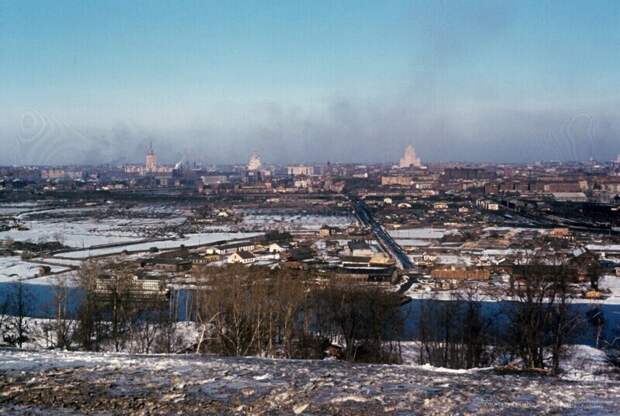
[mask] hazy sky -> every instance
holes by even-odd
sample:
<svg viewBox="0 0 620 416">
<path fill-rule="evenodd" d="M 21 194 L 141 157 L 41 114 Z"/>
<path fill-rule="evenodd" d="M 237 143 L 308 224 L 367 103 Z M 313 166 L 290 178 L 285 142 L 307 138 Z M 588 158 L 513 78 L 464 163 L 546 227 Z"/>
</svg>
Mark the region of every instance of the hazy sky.
<svg viewBox="0 0 620 416">
<path fill-rule="evenodd" d="M 549 159 L 613 159 L 620 150 L 620 1 L 522 0 L 474 1 L 456 0 L 402 1 L 294 1 L 64 1 L 0 0 L 0 164 L 31 163 L 48 164 L 140 161 L 150 140 L 163 160 L 171 162 L 182 158 L 213 163 L 242 162 L 256 149 L 267 162 L 382 161 L 398 160 L 406 144 L 412 143 L 423 160 L 519 161 Z"/>
</svg>

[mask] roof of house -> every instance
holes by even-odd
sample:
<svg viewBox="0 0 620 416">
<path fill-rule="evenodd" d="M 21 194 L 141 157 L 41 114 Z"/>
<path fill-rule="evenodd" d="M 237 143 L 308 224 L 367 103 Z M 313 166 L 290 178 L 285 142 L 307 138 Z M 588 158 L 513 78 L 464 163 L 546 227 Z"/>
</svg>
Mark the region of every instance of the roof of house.
<svg viewBox="0 0 620 416">
<path fill-rule="evenodd" d="M 354 263 L 369 263 L 371 259 L 370 257 L 360 256 L 343 256 L 342 259 L 343 262 Z"/>
<path fill-rule="evenodd" d="M 348 242 L 348 246 L 350 250 L 365 250 L 370 249 L 370 247 L 366 241 L 362 240 L 354 240 Z"/>
<path fill-rule="evenodd" d="M 245 242 L 240 242 L 223 244 L 216 246 L 219 249 L 224 249 L 239 248 L 244 247 L 253 246 L 256 244 L 255 243 L 248 241 L 243 241 Z"/>
<path fill-rule="evenodd" d="M 177 265 L 182 264 L 189 263 L 189 260 L 185 259 L 173 258 L 162 258 L 158 257 L 160 258 L 153 258 L 145 259 L 141 262 L 144 264 L 162 264 Z"/>
<path fill-rule="evenodd" d="M 233 254 L 236 254 L 240 256 L 241 258 L 246 260 L 249 259 L 255 258 L 254 254 L 250 252 L 246 251 L 240 251 L 236 253 Z"/>
</svg>

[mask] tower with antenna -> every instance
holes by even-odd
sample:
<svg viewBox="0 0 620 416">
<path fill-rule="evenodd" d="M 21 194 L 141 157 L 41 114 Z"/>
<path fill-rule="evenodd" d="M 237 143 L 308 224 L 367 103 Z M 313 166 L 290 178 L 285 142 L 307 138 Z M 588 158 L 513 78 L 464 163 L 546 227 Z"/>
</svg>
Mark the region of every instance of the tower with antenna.
<svg viewBox="0 0 620 416">
<path fill-rule="evenodd" d="M 157 157 L 154 152 L 152 142 L 152 140 L 149 145 L 149 149 L 145 160 L 145 170 L 150 173 L 155 172 L 157 169 Z"/>
</svg>

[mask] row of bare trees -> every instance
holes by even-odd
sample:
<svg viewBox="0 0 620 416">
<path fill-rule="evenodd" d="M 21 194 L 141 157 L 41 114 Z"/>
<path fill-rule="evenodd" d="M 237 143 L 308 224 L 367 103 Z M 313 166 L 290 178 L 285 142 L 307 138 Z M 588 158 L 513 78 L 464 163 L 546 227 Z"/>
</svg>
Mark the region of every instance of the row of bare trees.
<svg viewBox="0 0 620 416">
<path fill-rule="evenodd" d="M 169 307 L 168 299 L 163 296 L 146 296 L 134 287 L 134 281 L 129 270 L 109 264 L 104 265 L 94 262 L 86 262 L 79 272 L 81 294 L 70 289 L 63 280 L 59 280 L 53 290 L 53 295 L 48 307 L 54 318 L 33 323 L 30 317 L 34 313 L 42 311 L 33 310 L 34 304 L 33 294 L 23 282 L 18 281 L 0 304 L 0 338 L 2 343 L 21 348 L 29 344 L 62 349 L 107 350 L 141 352 L 174 352 L 177 346 L 176 323 Z M 103 291 L 97 284 L 98 278 L 109 273 L 107 289 Z M 69 306 L 77 301 L 77 311 Z"/>
<path fill-rule="evenodd" d="M 400 362 L 400 343 L 403 321 L 400 311 L 401 297 L 377 288 L 335 281 L 299 270 L 271 270 L 267 268 L 233 265 L 225 267 L 208 267 L 196 276 L 201 285 L 191 293 L 191 310 L 185 312 L 195 320 L 200 329 L 194 350 L 225 355 L 256 355 L 293 358 L 322 358 L 328 348 L 342 358 L 353 361 L 386 362 Z M 52 304 L 54 319 L 48 320 L 37 332 L 45 336 L 45 345 L 50 348 L 75 349 L 94 351 L 173 352 L 186 347 L 179 343 L 177 331 L 179 325 L 168 297 L 151 293 L 147 295 L 137 287 L 133 272 L 121 264 L 85 262 L 79 271 L 79 292 L 72 291 L 61 281 L 55 286 Z M 12 301 L 18 303 L 11 306 L 17 313 L 8 320 L 0 325 L 12 338 L 7 340 L 18 347 L 28 340 L 28 301 L 24 287 L 20 284 Z M 76 298 L 70 299 L 70 295 L 80 297 L 76 305 Z"/>
<path fill-rule="evenodd" d="M 532 252 L 525 257 L 514 259 L 512 274 L 513 283 L 509 301 L 502 302 L 502 308 L 495 313 L 483 312 L 481 299 L 476 290 L 464 290 L 450 302 L 427 302 L 422 305 L 418 324 L 420 344 L 419 362 L 454 368 L 470 368 L 495 364 L 501 356 L 504 362 L 518 362 L 523 369 L 548 369 L 553 373 L 560 372 L 560 361 L 566 345 L 583 323 L 583 319 L 570 306 L 574 294 L 571 286 L 577 279 L 575 269 L 568 267 L 562 259 L 548 253 Z"/>
<path fill-rule="evenodd" d="M 27 318 L 30 312 L 31 299 L 31 295 L 22 281 L 17 281 L 10 292 L 6 294 L 5 298 L 0 305 L 0 328 L 1 342 L 21 348 L 29 340 L 30 326 Z"/>
<path fill-rule="evenodd" d="M 560 372 L 560 360 L 566 344 L 579 326 L 584 322 L 569 306 L 574 295 L 571 285 L 577 281 L 576 271 L 568 267 L 563 260 L 550 254 L 541 255 L 533 253 L 521 267 L 515 269 L 515 275 L 518 283 L 512 291 L 514 303 L 504 309 L 509 321 L 507 335 L 509 351 L 520 358 L 523 368 L 550 368 L 553 373 Z M 545 358 L 547 354 L 551 356 L 550 364 Z"/>
<path fill-rule="evenodd" d="M 465 295 L 455 297 L 450 301 L 438 301 L 430 300 L 421 302 L 417 323 L 419 345 L 418 362 L 435 366 L 461 369 L 488 366 L 495 360 L 495 351 L 490 346 L 496 344 L 496 316 L 491 316 L 482 310 L 483 305 L 475 289 L 465 290 Z"/>
<path fill-rule="evenodd" d="M 144 353 L 159 352 L 174 352 L 176 340 L 175 328 L 176 324 L 171 314 L 167 297 L 159 294 L 144 294 L 136 285 L 130 270 L 121 265 L 92 263 L 84 264 L 79 274 L 83 296 L 76 313 L 75 326 L 71 339 L 82 349 L 95 351 L 112 349 L 116 351 L 128 351 Z"/>
<path fill-rule="evenodd" d="M 231 266 L 220 268 L 205 268 L 199 277 L 209 285 L 196 294 L 196 316 L 201 325 L 202 331 L 197 347 L 199 351 L 209 351 L 226 355 L 258 355 L 294 358 L 320 358 L 332 343 L 342 344 L 342 357 L 351 361 L 396 362 L 400 359 L 399 340 L 401 332 L 400 300 L 397 296 L 376 288 L 338 284 L 320 284 L 316 277 L 304 271 L 288 270 L 272 270 L 256 267 Z"/>
</svg>

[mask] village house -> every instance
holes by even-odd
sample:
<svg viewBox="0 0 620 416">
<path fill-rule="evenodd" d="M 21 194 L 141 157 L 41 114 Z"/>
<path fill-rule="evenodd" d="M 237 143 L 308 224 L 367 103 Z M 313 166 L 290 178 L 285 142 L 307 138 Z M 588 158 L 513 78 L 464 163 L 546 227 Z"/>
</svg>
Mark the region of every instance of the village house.
<svg viewBox="0 0 620 416">
<path fill-rule="evenodd" d="M 129 290 L 134 294 L 138 295 L 159 294 L 165 293 L 168 289 L 165 277 L 157 275 L 152 275 L 147 273 L 139 272 L 131 276 L 131 278 Z M 110 293 L 116 290 L 119 283 L 115 277 L 109 274 L 102 274 L 97 277 L 96 282 L 95 290 L 102 294 Z"/>
<path fill-rule="evenodd" d="M 372 266 L 391 266 L 395 265 L 395 260 L 383 253 L 375 253 L 370 259 L 369 264 Z"/>
<path fill-rule="evenodd" d="M 348 242 L 348 248 L 351 256 L 358 257 L 371 257 L 374 253 L 374 252 L 366 241 L 362 240 L 354 240 Z"/>
<path fill-rule="evenodd" d="M 246 251 L 239 251 L 235 252 L 228 256 L 227 263 L 232 264 L 249 264 L 254 263 L 257 259 L 255 255 L 250 252 Z"/>
<path fill-rule="evenodd" d="M 173 258 L 153 258 L 151 259 L 145 259 L 141 261 L 140 265 L 143 269 L 148 270 L 154 271 L 177 272 L 189 271 L 192 266 L 192 261 L 183 259 Z"/>
<path fill-rule="evenodd" d="M 286 249 L 286 248 L 281 245 L 277 243 L 272 243 L 268 246 L 267 251 L 270 253 L 281 253 L 287 250 Z"/>
<path fill-rule="evenodd" d="M 434 279 L 459 281 L 466 280 L 486 281 L 490 279 L 491 275 L 489 270 L 478 268 L 470 268 L 456 267 L 452 266 L 447 268 L 436 268 L 431 271 L 431 277 Z"/>
<path fill-rule="evenodd" d="M 369 267 L 370 265 L 371 257 L 367 256 L 343 256 L 341 259 L 343 268 L 350 268 Z"/>
<path fill-rule="evenodd" d="M 338 231 L 333 227 L 331 227 L 327 225 L 323 225 L 320 229 L 319 232 L 319 236 L 322 237 L 328 237 L 335 234 Z"/>
<path fill-rule="evenodd" d="M 228 255 L 241 251 L 253 251 L 256 247 L 256 243 L 249 241 L 241 242 L 223 244 L 213 247 L 209 247 L 207 250 L 207 254 L 211 254 Z"/>
</svg>

